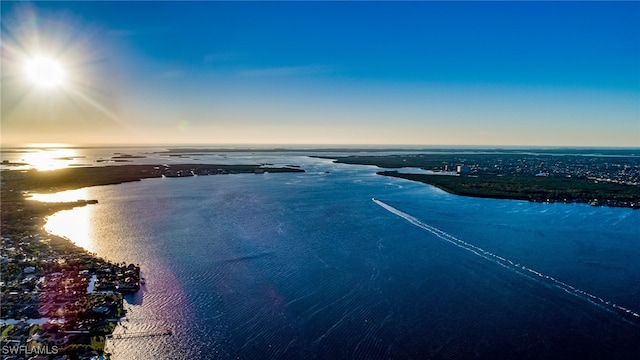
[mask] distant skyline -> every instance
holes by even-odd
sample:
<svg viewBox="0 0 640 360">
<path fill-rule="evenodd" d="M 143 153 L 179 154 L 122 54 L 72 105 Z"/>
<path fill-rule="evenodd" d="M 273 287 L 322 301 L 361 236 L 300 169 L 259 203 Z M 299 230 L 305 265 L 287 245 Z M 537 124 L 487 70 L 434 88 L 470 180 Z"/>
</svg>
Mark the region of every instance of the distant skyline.
<svg viewBox="0 0 640 360">
<path fill-rule="evenodd" d="M 560 146 L 640 146 L 640 2 L 122 2 L 2 2 L 2 86 L 1 133 L 3 145 L 33 143 L 105 144 L 318 144 Z"/>
</svg>

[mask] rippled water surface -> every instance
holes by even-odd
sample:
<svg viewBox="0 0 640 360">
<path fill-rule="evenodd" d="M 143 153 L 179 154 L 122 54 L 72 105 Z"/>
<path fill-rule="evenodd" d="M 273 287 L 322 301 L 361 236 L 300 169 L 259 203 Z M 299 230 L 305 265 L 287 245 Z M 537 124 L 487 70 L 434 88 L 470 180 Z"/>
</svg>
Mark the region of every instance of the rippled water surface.
<svg viewBox="0 0 640 360">
<path fill-rule="evenodd" d="M 49 230 L 67 236 L 111 261 L 140 263 L 147 281 L 140 293 L 128 299 L 128 315 L 115 333 L 131 333 L 172 329 L 173 336 L 133 337 L 110 341 L 109 350 L 115 359 L 274 358 L 612 358 L 633 358 L 640 350 L 640 294 L 640 211 L 571 204 L 541 204 L 518 201 L 465 198 L 451 195 L 427 185 L 375 175 L 374 167 L 334 164 L 329 161 L 291 154 L 245 155 L 228 161 L 301 165 L 308 172 L 296 174 L 226 175 L 154 180 L 85 189 L 87 198 L 100 200 L 98 204 L 59 213 L 48 222 Z"/>
</svg>

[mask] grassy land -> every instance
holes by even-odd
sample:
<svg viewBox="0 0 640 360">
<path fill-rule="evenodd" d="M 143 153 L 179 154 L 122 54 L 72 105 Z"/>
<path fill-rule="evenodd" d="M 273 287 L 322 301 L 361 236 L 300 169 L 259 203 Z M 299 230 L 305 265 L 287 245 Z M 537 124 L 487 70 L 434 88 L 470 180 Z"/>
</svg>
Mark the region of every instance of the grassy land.
<svg viewBox="0 0 640 360">
<path fill-rule="evenodd" d="M 10 332 L 14 327 L 14 325 L 4 325 L 6 326 L 2 327 L 2 330 L 0 334 L 0 337 L 4 338 L 8 337 L 8 336 Z"/>
<path fill-rule="evenodd" d="M 92 349 L 97 350 L 103 350 L 105 347 L 105 336 L 91 336 L 90 345 Z"/>
</svg>

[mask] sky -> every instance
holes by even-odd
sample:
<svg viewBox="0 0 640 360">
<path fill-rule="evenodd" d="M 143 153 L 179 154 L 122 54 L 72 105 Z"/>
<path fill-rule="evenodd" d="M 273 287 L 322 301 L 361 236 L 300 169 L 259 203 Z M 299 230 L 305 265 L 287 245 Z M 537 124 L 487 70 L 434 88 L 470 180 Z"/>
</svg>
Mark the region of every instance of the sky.
<svg viewBox="0 0 640 360">
<path fill-rule="evenodd" d="M 1 2 L 2 70 L 1 136 L 3 144 L 50 143 L 85 144 L 178 144 L 423 145 L 552 146 L 640 146 L 640 2 L 165 2 Z M 35 71 L 28 64 L 43 58 L 56 66 Z M 57 70 L 62 74 L 55 85 L 43 83 Z"/>
</svg>

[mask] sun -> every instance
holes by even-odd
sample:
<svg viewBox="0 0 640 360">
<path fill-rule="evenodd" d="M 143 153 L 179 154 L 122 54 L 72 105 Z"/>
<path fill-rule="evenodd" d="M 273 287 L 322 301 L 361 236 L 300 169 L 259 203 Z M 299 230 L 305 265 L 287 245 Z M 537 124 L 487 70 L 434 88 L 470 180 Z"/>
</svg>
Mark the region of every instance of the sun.
<svg viewBox="0 0 640 360">
<path fill-rule="evenodd" d="M 61 62 L 49 56 L 39 55 L 26 60 L 24 64 L 24 70 L 27 77 L 27 80 L 38 88 L 45 89 L 54 89 L 64 85 L 66 78 L 66 72 L 64 67 Z"/>
</svg>

